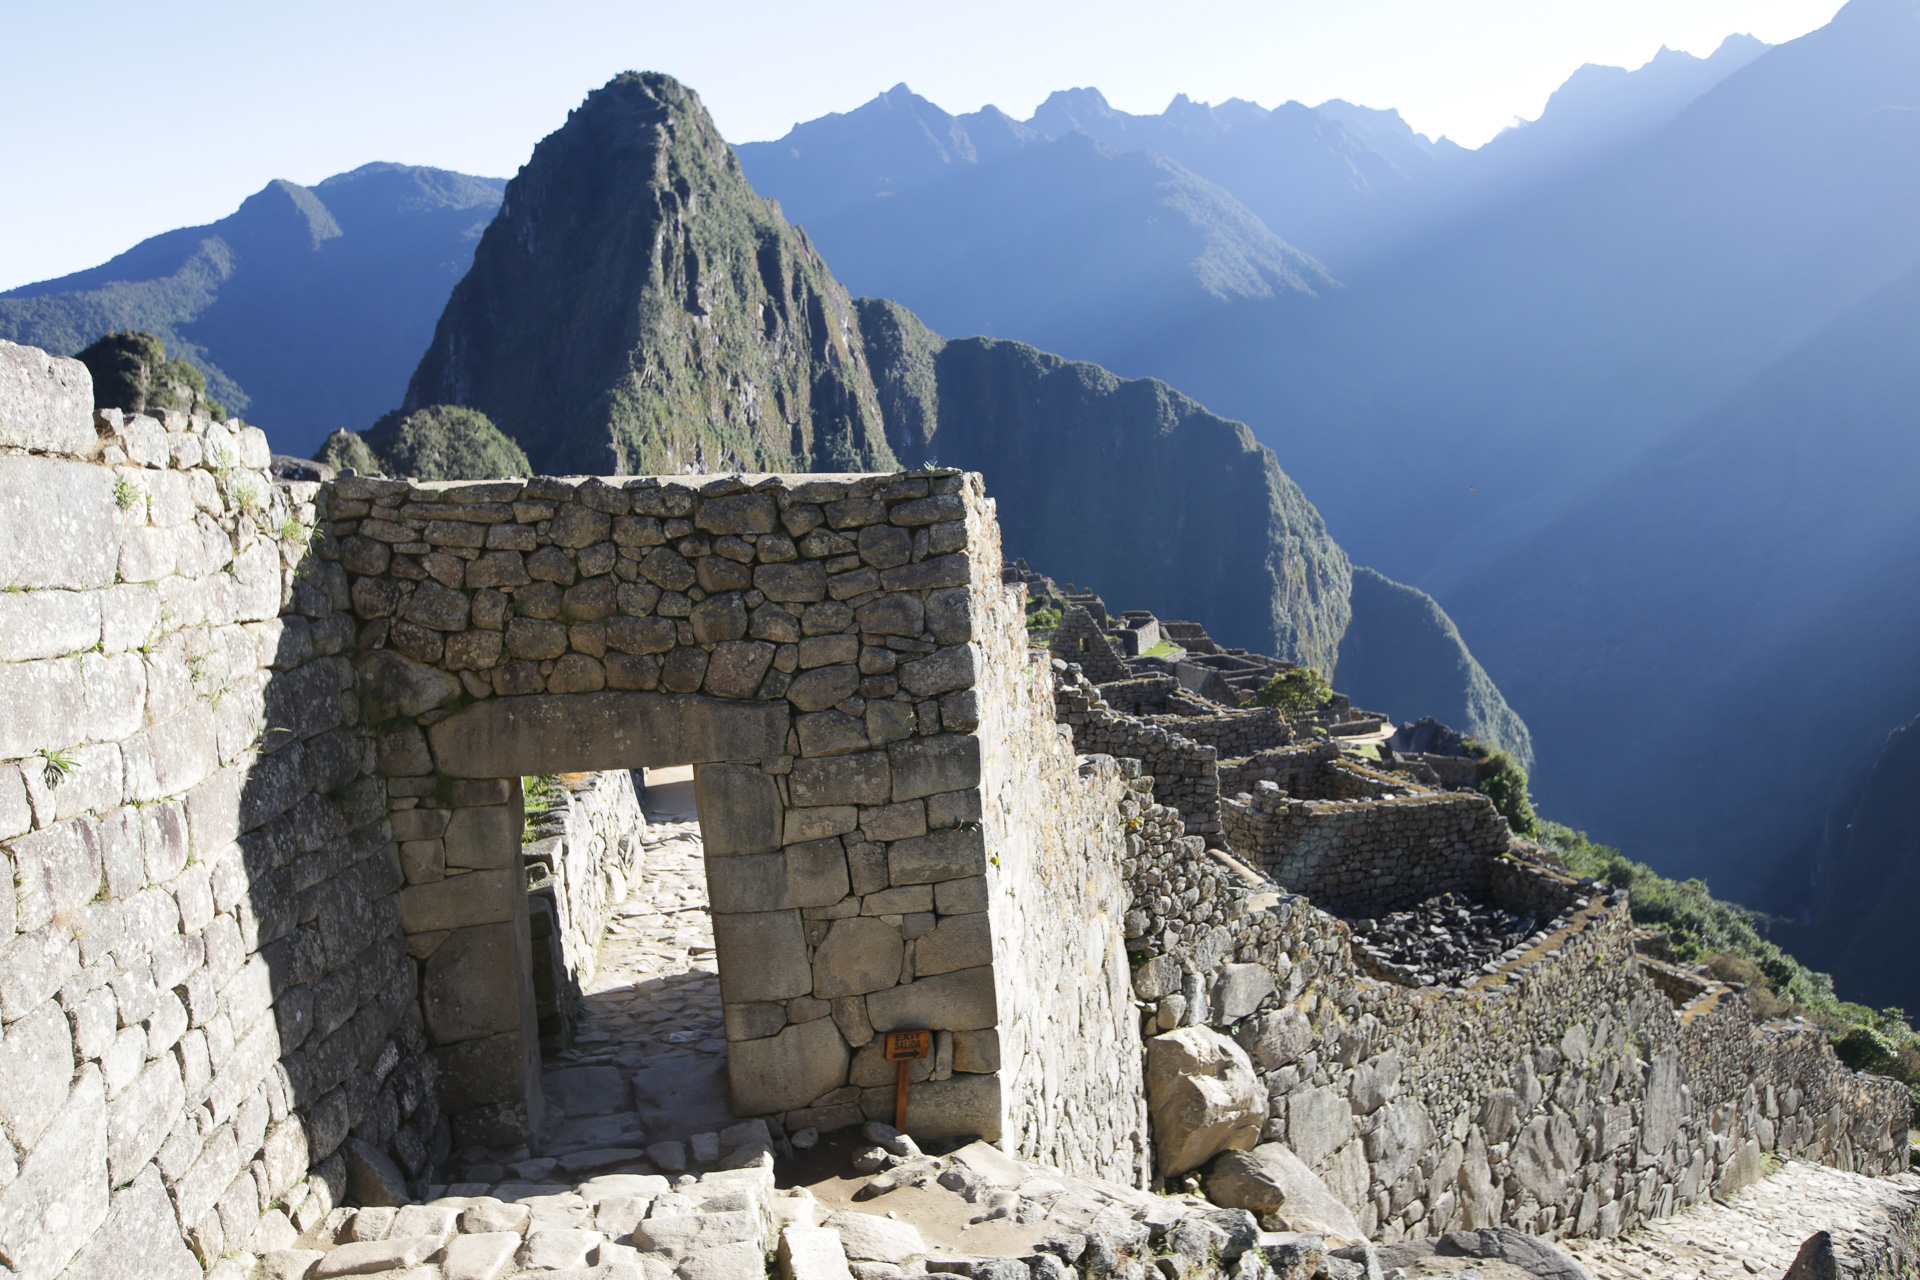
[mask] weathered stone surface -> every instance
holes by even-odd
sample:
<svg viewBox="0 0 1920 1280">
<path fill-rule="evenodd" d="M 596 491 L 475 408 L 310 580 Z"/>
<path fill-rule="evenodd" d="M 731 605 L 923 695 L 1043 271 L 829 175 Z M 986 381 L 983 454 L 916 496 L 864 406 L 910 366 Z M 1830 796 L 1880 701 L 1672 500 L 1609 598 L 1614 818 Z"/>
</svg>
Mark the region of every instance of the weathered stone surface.
<svg viewBox="0 0 1920 1280">
<path fill-rule="evenodd" d="M 311 1273 L 311 1280 L 330 1280 L 334 1277 L 380 1273 L 418 1266 L 442 1248 L 442 1239 L 436 1235 L 353 1242 L 335 1247 L 318 1262 Z"/>
<path fill-rule="evenodd" d="M 777 704 L 748 703 L 686 695 L 606 692 L 574 695 L 539 695 L 488 699 L 437 723 L 427 732 L 440 770 L 457 777 L 512 777 L 568 770 L 650 767 L 715 761 L 770 760 L 782 754 L 788 725 L 787 709 Z"/>
<path fill-rule="evenodd" d="M 1594 1280 L 1592 1273 L 1583 1265 L 1552 1242 L 1509 1227 L 1492 1227 L 1449 1233 L 1441 1238 L 1436 1252 L 1451 1256 L 1463 1256 L 1503 1262 L 1541 1280 Z"/>
<path fill-rule="evenodd" d="M 400 716 L 419 716 L 461 693 L 460 681 L 446 673 L 388 650 L 379 650 L 359 655 L 354 663 L 359 679 L 359 692 L 366 705 L 366 716 L 369 721 L 379 723 Z"/>
<path fill-rule="evenodd" d="M 507 1270 L 521 1244 L 521 1238 L 517 1232 L 500 1231 L 458 1235 L 447 1243 L 440 1267 L 443 1280 L 498 1280 Z"/>
<path fill-rule="evenodd" d="M 774 657 L 776 647 L 764 641 L 734 639 L 717 644 L 710 657 L 702 689 L 712 696 L 732 698 L 750 698 L 756 693 Z"/>
<path fill-rule="evenodd" d="M 806 712 L 818 712 L 844 701 L 858 691 L 861 677 L 857 667 L 851 664 L 813 668 L 799 673 L 788 688 L 786 696 L 799 711 Z"/>
<path fill-rule="evenodd" d="M 402 1206 L 407 1204 L 409 1200 L 404 1174 L 385 1152 L 355 1137 L 342 1147 L 346 1161 L 348 1194 L 357 1204 Z"/>
<path fill-rule="evenodd" d="M 1253 1013 L 1265 998 L 1277 990 L 1270 970 L 1264 965 L 1249 963 L 1222 965 L 1214 993 L 1217 1015 L 1221 1022 L 1237 1022 Z"/>
<path fill-rule="evenodd" d="M 920 1232 L 910 1223 L 850 1210 L 841 1210 L 828 1217 L 822 1227 L 838 1232 L 845 1258 L 855 1261 L 901 1264 L 911 1258 L 925 1257 L 930 1251 Z"/>
<path fill-rule="evenodd" d="M 1145 1078 L 1158 1166 L 1165 1177 L 1195 1169 L 1223 1150 L 1246 1150 L 1256 1144 L 1266 1112 L 1264 1095 L 1245 1052 L 1231 1040 L 1205 1027 L 1191 1025 L 1148 1039 Z"/>
<path fill-rule="evenodd" d="M 0 446 L 50 453 L 89 454 L 97 442 L 93 422 L 93 392 L 91 376 L 85 366 L 76 359 L 51 355 L 38 348 L 0 340 Z"/>
<path fill-rule="evenodd" d="M 987 867 L 984 833 L 979 829 L 936 832 L 923 836 L 894 841 L 888 848 L 888 863 L 891 882 L 896 885 L 933 883 L 983 875 Z"/>
<path fill-rule="evenodd" d="M 925 1028 L 956 1031 L 985 1029 L 995 1026 L 997 1007 L 992 967 L 986 966 L 924 978 L 907 985 L 874 992 L 867 996 L 868 1017 L 875 1031 Z"/>
<path fill-rule="evenodd" d="M 1361 1242 L 1366 1236 L 1352 1214 L 1292 1151 L 1279 1143 L 1265 1143 L 1246 1151 L 1225 1151 L 1214 1159 L 1204 1181 L 1209 1201 L 1226 1207 L 1247 1209 L 1260 1216 L 1266 1229 L 1316 1233 L 1341 1244 Z"/>
<path fill-rule="evenodd" d="M 771 1114 L 801 1107 L 846 1082 L 848 1051 L 831 1018 L 822 1018 L 786 1027 L 777 1035 L 760 1039 L 730 1042 L 728 1053 L 733 1104 L 736 1114 L 750 1115 Z"/>
<path fill-rule="evenodd" d="M 723 763 L 702 765 L 695 770 L 695 788 L 704 852 L 710 857 L 771 853 L 782 846 L 782 807 L 774 779 L 755 766 Z"/>
<path fill-rule="evenodd" d="M 634 1244 L 644 1250 L 662 1254 L 671 1259 L 684 1259 L 696 1253 L 735 1243 L 751 1243 L 757 1251 L 762 1239 L 762 1223 L 758 1213 L 750 1210 L 730 1210 L 721 1212 L 691 1213 L 665 1217 L 650 1217 L 637 1225 L 633 1234 Z"/>
<path fill-rule="evenodd" d="M 812 986 L 803 927 L 797 910 L 717 915 L 713 921 L 716 950 L 720 963 L 722 996 L 725 1002 L 783 1000 L 808 994 Z"/>
<path fill-rule="evenodd" d="M 853 1280 L 838 1232 L 831 1229 L 793 1224 L 782 1229 L 778 1250 L 778 1263 L 782 1280 Z"/>
<path fill-rule="evenodd" d="M 0 1193 L 0 1257 L 21 1276 L 54 1277 L 72 1260 L 108 1215 L 107 1113 L 103 1079 L 98 1066 L 87 1064 L 51 1124 L 60 1140 L 41 1143 L 21 1166 L 15 1180 Z"/>
<path fill-rule="evenodd" d="M 65 1280 L 199 1280 L 202 1271 L 182 1238 L 178 1221 L 157 1169 L 147 1165 L 130 1184 L 114 1195 L 104 1225 L 65 1271 Z"/>
<path fill-rule="evenodd" d="M 115 581 L 124 525 L 113 496 L 114 475 L 110 469 L 56 458 L 15 456 L 0 468 L 0 566 L 5 566 L 5 585 L 23 588 L 81 590 L 107 587 Z"/>
<path fill-rule="evenodd" d="M 492 871 L 478 871 L 436 882 L 407 886 L 399 894 L 402 923 L 407 933 L 421 933 L 472 925 L 495 924 L 512 919 L 514 912 L 514 893 L 522 888 L 516 882 L 520 877 L 511 869 Z"/>
<path fill-rule="evenodd" d="M 428 959 L 422 969 L 421 998 L 428 1031 L 435 1044 L 449 1044 L 517 1029 L 520 1015 L 516 999 L 518 954 L 513 922 L 509 921 L 453 930 Z"/>
<path fill-rule="evenodd" d="M 0 1040 L 0 1122 L 15 1149 L 31 1149 L 59 1113 L 73 1083 L 74 1053 L 68 1022 L 57 1003 L 48 1000 L 6 1027 L 4 1040 Z"/>
<path fill-rule="evenodd" d="M 904 801 L 945 792 L 959 791 L 979 786 L 982 751 L 978 738 L 972 735 L 939 735 L 894 743 L 888 748 L 893 774 L 892 800 Z"/>
<path fill-rule="evenodd" d="M 971 645 L 958 645 L 943 648 L 928 656 L 905 664 L 899 670 L 900 686 L 919 696 L 931 696 L 972 687 L 976 680 L 977 653 Z"/>
<path fill-rule="evenodd" d="M 815 952 L 813 966 L 813 994 L 822 999 L 864 994 L 894 985 L 899 979 L 904 944 L 899 931 L 877 919 L 865 916 L 834 921 L 827 936 Z"/>
<path fill-rule="evenodd" d="M 792 804 L 805 807 L 885 803 L 891 797 L 892 781 L 887 754 L 880 752 L 864 752 L 855 754 L 796 761 L 788 778 Z"/>
<path fill-rule="evenodd" d="M 185 1095 L 177 1059 L 171 1054 L 164 1054 L 146 1065 L 137 1080 L 110 1103 L 108 1110 L 108 1155 L 110 1176 L 114 1185 L 127 1185 L 158 1151 L 183 1108 Z"/>
<path fill-rule="evenodd" d="M 1331 1154 L 1346 1144 L 1353 1132 L 1353 1114 L 1347 1100 L 1335 1086 L 1298 1090 L 1288 1098 L 1286 1114 L 1288 1143 L 1292 1151 L 1307 1164 L 1317 1167 Z"/>
<path fill-rule="evenodd" d="M 982 913 L 949 917 L 940 921 L 934 929 L 920 936 L 915 943 L 914 967 L 916 976 L 923 979 L 931 975 L 992 963 L 992 939 L 988 916 Z"/>
</svg>

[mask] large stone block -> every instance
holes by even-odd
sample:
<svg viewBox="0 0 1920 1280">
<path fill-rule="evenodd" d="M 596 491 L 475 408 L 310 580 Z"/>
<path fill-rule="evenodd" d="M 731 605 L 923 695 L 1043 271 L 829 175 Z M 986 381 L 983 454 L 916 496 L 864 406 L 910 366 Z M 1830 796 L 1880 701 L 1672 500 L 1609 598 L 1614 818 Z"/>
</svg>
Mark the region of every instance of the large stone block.
<svg viewBox="0 0 1920 1280">
<path fill-rule="evenodd" d="M 887 848 L 890 882 L 895 885 L 934 883 L 984 875 L 988 865 L 983 832 L 976 828 L 936 832 L 923 836 L 897 840 Z"/>
<path fill-rule="evenodd" d="M 72 1083 L 74 1055 L 67 1019 L 57 1003 L 49 999 L 7 1027 L 0 1048 L 0 1120 L 15 1149 L 32 1149 L 55 1117 Z"/>
<path fill-rule="evenodd" d="M 44 749 L 73 745 L 86 719 L 85 695 L 81 664 L 74 658 L 59 658 L 0 665 L 0 758 L 22 758 Z M 0 552 L 0 565 L 8 564 L 4 552 Z"/>
<path fill-rule="evenodd" d="M 444 832 L 445 863 L 447 867 L 492 870 L 510 868 L 517 859 L 522 828 L 522 811 L 519 805 L 464 806 L 453 810 Z"/>
<path fill-rule="evenodd" d="M 0 592 L 0 661 L 14 662 L 59 656 L 92 648 L 102 637 L 101 603 L 108 593 L 51 590 L 32 592 Z"/>
<path fill-rule="evenodd" d="M 822 1018 L 787 1027 L 777 1035 L 758 1040 L 732 1042 L 727 1049 L 734 1113 L 744 1116 L 771 1114 L 802 1107 L 846 1082 L 848 1050 L 831 1018 Z"/>
<path fill-rule="evenodd" d="M 902 1029 L 981 1030 L 997 1025 L 997 1002 L 991 965 L 939 975 L 868 994 L 867 1000 L 868 1019 L 876 1032 Z"/>
<path fill-rule="evenodd" d="M 842 845 L 837 836 L 793 846 L 779 853 L 740 855 L 707 863 L 707 878 L 713 913 L 764 912 L 782 908 L 827 906 L 842 900 L 849 891 L 849 877 Z"/>
<path fill-rule="evenodd" d="M 1003 1138 L 1004 1116 L 1001 1082 L 999 1075 L 957 1075 L 945 1080 L 913 1085 L 909 1093 L 906 1131 L 917 1138 L 924 1139 L 977 1135 L 993 1143 Z M 865 1091 L 860 1101 L 866 1116 L 892 1121 L 894 1089 L 891 1085 Z"/>
<path fill-rule="evenodd" d="M 713 922 L 723 1001 L 728 1003 L 789 999 L 811 993 L 812 982 L 803 927 L 797 909 L 765 912 L 715 915 Z"/>
<path fill-rule="evenodd" d="M 700 765 L 695 771 L 695 792 L 704 852 L 709 857 L 770 853 L 782 847 L 782 806 L 774 779 L 755 765 L 717 763 Z"/>
<path fill-rule="evenodd" d="M 875 917 L 865 916 L 836 920 L 815 953 L 813 963 L 813 993 L 817 998 L 826 999 L 865 994 L 894 986 L 899 980 L 904 944 L 899 931 Z"/>
<path fill-rule="evenodd" d="M 77 359 L 52 355 L 39 348 L 0 340 L 0 446 L 42 452 L 86 455 L 92 452 L 98 439 L 93 423 L 93 389 L 89 370 Z"/>
<path fill-rule="evenodd" d="M 106 1098 L 100 1068 L 88 1063 L 73 1086 L 50 1126 L 61 1140 L 41 1143 L 21 1166 L 17 1177 L 0 1195 L 0 1261 L 21 1276 L 52 1279 L 72 1260 L 107 1216 L 109 1205 Z"/>
<path fill-rule="evenodd" d="M 916 940 L 914 962 L 915 975 L 921 979 L 931 975 L 991 964 L 992 959 L 992 938 L 987 914 L 956 915 L 942 920 L 936 927 Z"/>
<path fill-rule="evenodd" d="M 403 928 L 410 934 L 503 922 L 514 918 L 514 894 L 525 892 L 519 876 L 511 868 L 495 871 L 477 871 L 432 883 L 409 886 L 399 892 Z"/>
<path fill-rule="evenodd" d="M 146 1066 L 141 1075 L 110 1104 L 108 1112 L 108 1152 L 111 1180 L 116 1187 L 132 1181 L 146 1163 L 157 1154 L 182 1111 L 186 1098 L 178 1063 L 173 1055 L 164 1053 Z"/>
<path fill-rule="evenodd" d="M 36 929 L 60 914 L 71 912 L 92 900 L 100 888 L 102 872 L 102 833 L 99 821 L 89 817 L 76 817 L 14 840 L 12 845 L 18 929 Z"/>
<path fill-rule="evenodd" d="M 518 1100 L 526 1092 L 529 1050 L 517 1028 L 509 1032 L 435 1048 L 432 1053 L 442 1105 L 450 1113 L 460 1113 L 479 1107 Z"/>
<path fill-rule="evenodd" d="M 1267 1229 L 1315 1233 L 1345 1243 L 1357 1243 L 1366 1237 L 1353 1215 L 1295 1153 L 1279 1143 L 1266 1143 L 1247 1151 L 1230 1150 L 1219 1155 L 1208 1170 L 1205 1185 L 1208 1199 L 1218 1205 L 1249 1210 L 1259 1216 Z"/>
<path fill-rule="evenodd" d="M 366 720 L 376 724 L 401 716 L 419 716 L 459 694 L 462 688 L 458 679 L 438 669 L 416 662 L 388 649 L 361 653 L 354 659 Z"/>
<path fill-rule="evenodd" d="M 435 1043 L 445 1045 L 518 1029 L 520 1012 L 517 1001 L 517 950 L 512 921 L 453 930 L 426 961 L 422 977 L 421 1000 L 429 1033 Z"/>
<path fill-rule="evenodd" d="M 971 734 L 944 734 L 892 743 L 888 748 L 893 770 L 893 800 L 904 801 L 945 792 L 959 791 L 978 787 L 981 775 L 981 749 L 978 737 Z"/>
<path fill-rule="evenodd" d="M 125 523 L 113 495 L 115 475 L 109 468 L 53 458 L 25 456 L 0 457 L 0 567 L 0 585 L 29 588 L 95 589 L 110 586 L 115 580 Z"/>
<path fill-rule="evenodd" d="M 785 704 L 730 701 L 691 695 L 602 692 L 570 695 L 535 695 L 486 699 L 434 725 L 428 734 L 439 771 L 457 777 L 515 777 L 562 771 L 647 767 L 719 761 L 772 760 L 783 753 L 790 718 Z"/>
<path fill-rule="evenodd" d="M 202 1271 L 182 1237 L 178 1220 L 157 1167 L 145 1166 L 131 1184 L 113 1196 L 105 1223 L 65 1271 L 63 1280 L 200 1280 Z"/>
<path fill-rule="evenodd" d="M 1195 1169 L 1224 1150 L 1247 1150 L 1257 1143 L 1266 1114 L 1265 1096 L 1245 1051 L 1229 1039 L 1203 1026 L 1188 1026 L 1148 1039 L 1145 1081 L 1158 1166 L 1165 1177 Z"/>
<path fill-rule="evenodd" d="M 789 776 L 790 797 L 794 806 L 805 807 L 885 803 L 892 797 L 893 787 L 888 757 L 880 751 L 796 761 Z"/>
<path fill-rule="evenodd" d="M 932 696 L 972 687 L 976 679 L 977 652 L 972 645 L 956 645 L 940 649 L 924 658 L 906 664 L 899 669 L 900 686 L 921 697 Z"/>
</svg>

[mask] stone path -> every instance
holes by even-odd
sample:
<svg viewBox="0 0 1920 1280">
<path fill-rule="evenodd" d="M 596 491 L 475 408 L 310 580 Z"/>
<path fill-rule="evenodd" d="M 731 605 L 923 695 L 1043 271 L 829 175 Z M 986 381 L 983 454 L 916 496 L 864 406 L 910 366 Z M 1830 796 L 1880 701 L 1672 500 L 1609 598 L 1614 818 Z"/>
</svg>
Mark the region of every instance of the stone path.
<svg viewBox="0 0 1920 1280">
<path fill-rule="evenodd" d="M 611 923 L 600 949 L 596 973 L 587 984 L 572 1046 L 543 1060 L 543 1088 L 549 1113 L 541 1151 L 470 1149 L 457 1154 L 449 1170 L 451 1182 L 495 1183 L 508 1178 L 539 1179 L 598 1169 L 671 1174 L 685 1168 L 695 1135 L 712 1134 L 734 1123 L 729 1104 L 719 984 L 690 766 L 647 771 L 647 838 L 638 883 Z"/>
<path fill-rule="evenodd" d="M 1803 1242 L 1820 1230 L 1832 1231 L 1842 1275 L 1911 1274 L 1887 1265 L 1894 1241 L 1911 1240 L 1920 1225 L 1920 1174 L 1873 1178 L 1794 1160 L 1769 1177 L 1737 1194 L 1730 1203 L 1707 1202 L 1667 1219 L 1654 1221 L 1618 1240 L 1564 1240 L 1561 1246 L 1581 1260 L 1601 1280 L 1658 1277 L 1662 1280 L 1778 1280 L 1793 1261 Z"/>
</svg>

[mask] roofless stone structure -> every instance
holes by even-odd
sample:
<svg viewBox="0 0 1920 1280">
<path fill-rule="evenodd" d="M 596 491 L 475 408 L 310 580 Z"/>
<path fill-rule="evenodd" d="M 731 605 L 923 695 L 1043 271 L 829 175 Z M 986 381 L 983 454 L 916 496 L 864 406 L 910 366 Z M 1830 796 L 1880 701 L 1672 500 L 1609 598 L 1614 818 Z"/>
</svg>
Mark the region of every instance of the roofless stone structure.
<svg viewBox="0 0 1920 1280">
<path fill-rule="evenodd" d="M 914 1086 L 906 1129 L 922 1139 L 978 1134 L 1029 1160 L 1137 1186 L 1186 1172 L 1225 1146 L 1285 1140 L 1376 1236 L 1505 1222 L 1552 1233 L 1607 1234 L 1751 1179 L 1765 1150 L 1880 1172 L 1903 1164 L 1906 1100 L 1896 1085 L 1844 1071 L 1812 1030 L 1754 1029 L 1740 993 L 1635 958 L 1623 898 L 1513 859 L 1469 800 L 1413 800 L 1336 763 L 1263 751 L 1231 767 L 1258 795 L 1221 799 L 1216 747 L 1112 710 L 1077 672 L 1026 645 L 1022 587 L 1003 585 L 995 510 L 977 475 L 626 477 L 431 484 L 369 478 L 278 484 L 263 433 L 197 418 L 99 415 L 78 362 L 0 343 L 0 828 L 14 890 L 0 908 L 0 1260 L 20 1277 L 188 1276 L 321 1223 L 395 1167 L 423 1197 L 454 1144 L 541 1141 L 544 1121 L 521 834 L 523 775 L 693 764 L 736 1113 L 787 1131 L 891 1117 L 893 1090 L 855 1085 L 855 1058 L 893 1028 L 933 1031 L 944 1073 Z M 1465 892 L 1501 885 L 1554 918 L 1551 929 L 1462 987 L 1419 988 L 1384 962 L 1356 965 L 1348 924 L 1266 880 L 1246 862 L 1305 867 L 1345 898 L 1408 872 Z M 1225 850 L 1207 850 L 1134 761 L 1077 750 L 1143 744 L 1194 776 L 1170 792 Z M 1212 1130 L 1191 1121 L 1200 1076 L 1235 1100 Z"/>
</svg>

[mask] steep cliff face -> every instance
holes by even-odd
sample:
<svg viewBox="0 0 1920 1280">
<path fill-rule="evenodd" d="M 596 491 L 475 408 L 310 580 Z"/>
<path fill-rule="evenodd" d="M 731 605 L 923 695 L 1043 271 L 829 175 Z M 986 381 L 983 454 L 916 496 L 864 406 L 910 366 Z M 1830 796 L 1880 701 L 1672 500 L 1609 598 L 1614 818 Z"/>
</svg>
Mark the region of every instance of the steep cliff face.
<svg viewBox="0 0 1920 1280">
<path fill-rule="evenodd" d="M 893 466 L 849 301 L 802 233 L 784 223 L 775 204 L 755 194 L 694 93 L 663 74 L 624 73 L 587 97 L 512 181 L 409 386 L 405 408 L 461 403 L 481 410 L 524 447 L 537 469 L 551 472 L 620 473 L 723 469 L 871 470 Z"/>
<path fill-rule="evenodd" d="M 1058 575 L 1164 617 L 1201 619 L 1220 642 L 1272 653 L 1332 671 L 1348 618 L 1349 564 L 1312 505 L 1244 425 L 1223 419 L 1157 380 L 1123 380 L 1093 364 L 1071 362 L 1022 344 L 982 338 L 942 340 L 895 303 L 861 299 L 861 319 L 893 450 L 910 465 L 929 460 L 982 472 L 995 496 L 1009 554 L 1025 554 Z"/>
<path fill-rule="evenodd" d="M 1358 706 L 1385 710 L 1403 722 L 1429 715 L 1483 742 L 1508 750 L 1529 772 L 1534 768 L 1531 734 L 1469 649 L 1452 619 L 1430 595 L 1366 568 L 1355 567 L 1352 578 L 1351 619 L 1339 645 L 1339 683 Z"/>
</svg>

